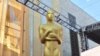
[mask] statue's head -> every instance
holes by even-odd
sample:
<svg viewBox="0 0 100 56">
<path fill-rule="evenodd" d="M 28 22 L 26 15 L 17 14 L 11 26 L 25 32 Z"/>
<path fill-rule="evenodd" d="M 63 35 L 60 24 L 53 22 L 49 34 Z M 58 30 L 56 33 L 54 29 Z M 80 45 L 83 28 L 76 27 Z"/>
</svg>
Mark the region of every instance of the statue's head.
<svg viewBox="0 0 100 56">
<path fill-rule="evenodd" d="M 49 21 L 53 21 L 54 19 L 53 20 L 54 16 L 53 12 L 49 10 L 46 16 L 47 20 Z"/>
</svg>

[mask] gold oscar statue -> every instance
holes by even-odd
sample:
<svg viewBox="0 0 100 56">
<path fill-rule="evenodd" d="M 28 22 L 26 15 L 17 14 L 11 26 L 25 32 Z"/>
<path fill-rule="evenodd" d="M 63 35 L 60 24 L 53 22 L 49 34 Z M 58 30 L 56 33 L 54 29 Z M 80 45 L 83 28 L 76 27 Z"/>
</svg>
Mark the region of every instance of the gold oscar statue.
<svg viewBox="0 0 100 56">
<path fill-rule="evenodd" d="M 58 24 L 54 22 L 54 13 L 53 15 L 52 11 L 48 11 L 47 16 L 46 14 L 47 23 L 42 25 L 40 25 L 39 30 L 39 34 L 42 45 L 43 43 L 45 47 L 44 50 L 44 56 L 61 56 L 60 53 L 60 47 L 62 40 L 62 27 Z"/>
</svg>

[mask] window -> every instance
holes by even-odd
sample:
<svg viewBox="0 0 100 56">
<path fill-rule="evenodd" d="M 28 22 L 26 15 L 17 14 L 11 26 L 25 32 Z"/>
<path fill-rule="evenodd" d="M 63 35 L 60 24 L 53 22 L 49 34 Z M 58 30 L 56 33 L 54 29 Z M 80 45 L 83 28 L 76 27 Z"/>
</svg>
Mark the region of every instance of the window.
<svg viewBox="0 0 100 56">
<path fill-rule="evenodd" d="M 79 49 L 78 40 L 77 33 L 72 30 L 70 30 L 70 36 L 71 44 L 72 56 L 80 56 L 79 53 Z M 74 28 L 76 24 L 76 20 L 75 16 L 74 16 L 69 13 L 68 12 L 69 20 L 70 23 Z"/>
<path fill-rule="evenodd" d="M 76 24 L 76 20 L 75 16 L 71 15 L 73 14 L 68 13 L 70 25 L 71 24 L 74 28 Z"/>
</svg>

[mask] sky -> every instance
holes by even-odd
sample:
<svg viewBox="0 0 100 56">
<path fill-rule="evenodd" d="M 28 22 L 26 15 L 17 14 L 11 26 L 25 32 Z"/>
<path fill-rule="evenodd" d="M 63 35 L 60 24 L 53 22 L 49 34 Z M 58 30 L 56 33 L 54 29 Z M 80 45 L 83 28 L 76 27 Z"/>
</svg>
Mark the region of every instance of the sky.
<svg viewBox="0 0 100 56">
<path fill-rule="evenodd" d="M 90 15 L 93 17 L 95 18 L 93 19 L 95 19 L 99 21 L 100 21 L 100 0 L 70 0 L 85 11 Z"/>
</svg>

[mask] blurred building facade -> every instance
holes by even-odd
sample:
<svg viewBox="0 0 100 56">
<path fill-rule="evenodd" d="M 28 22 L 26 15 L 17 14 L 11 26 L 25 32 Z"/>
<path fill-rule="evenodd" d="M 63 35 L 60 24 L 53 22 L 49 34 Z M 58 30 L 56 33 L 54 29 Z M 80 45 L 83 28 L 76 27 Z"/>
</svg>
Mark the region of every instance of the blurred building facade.
<svg viewBox="0 0 100 56">
<path fill-rule="evenodd" d="M 1 37 L 0 41 L 1 45 L 0 43 L 0 56 L 43 56 L 43 49 L 44 47 L 40 42 L 38 34 L 38 29 L 40 24 L 45 24 L 46 22 L 46 21 L 45 17 L 38 13 L 21 4 L 14 0 L 0 0 L 0 25 L 1 23 L 0 28 L 0 39 Z M 68 18 L 69 18 L 69 20 L 71 24 L 71 25 L 75 26 L 75 24 L 77 24 L 81 26 L 82 27 L 83 27 L 90 24 L 97 22 L 93 17 L 89 15 L 84 11 L 80 8 L 71 2 L 71 0 L 39 0 L 50 7 L 55 10 L 59 12 Z M 63 28 L 63 42 L 61 46 L 61 52 L 62 56 L 72 56 L 76 55 L 76 56 L 80 53 L 81 53 L 82 49 L 81 51 L 82 44 L 81 46 L 81 39 L 79 35 L 80 34 L 77 34 L 71 30 L 68 29 L 62 26 Z M 96 46 L 99 44 L 97 44 L 91 40 L 88 40 L 89 48 L 91 48 Z M 38 3 L 38 0 L 29 0 L 33 2 Z M 63 20 L 68 20 L 66 19 L 65 19 Z M 79 53 L 76 53 L 77 52 Z"/>
</svg>

